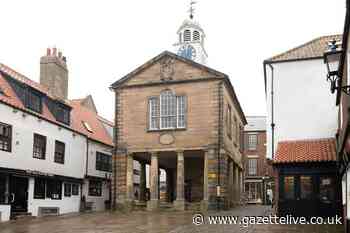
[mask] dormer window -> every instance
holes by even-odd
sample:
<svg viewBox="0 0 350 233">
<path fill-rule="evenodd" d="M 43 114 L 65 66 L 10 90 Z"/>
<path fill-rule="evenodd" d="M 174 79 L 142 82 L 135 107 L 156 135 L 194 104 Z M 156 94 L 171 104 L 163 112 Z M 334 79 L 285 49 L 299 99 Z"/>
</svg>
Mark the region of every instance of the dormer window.
<svg viewBox="0 0 350 233">
<path fill-rule="evenodd" d="M 199 41 L 200 39 L 200 33 L 198 31 L 194 31 L 193 34 L 193 41 Z"/>
<path fill-rule="evenodd" d="M 93 133 L 93 131 L 91 127 L 88 123 L 89 122 L 82 121 L 82 123 L 85 128 L 88 132 Z"/>
<path fill-rule="evenodd" d="M 66 106 L 59 104 L 58 104 L 56 108 L 56 120 L 62 123 L 69 125 L 70 123 L 70 108 L 69 110 Z"/>
<path fill-rule="evenodd" d="M 42 111 L 42 99 L 40 94 L 30 89 L 27 89 L 26 94 L 26 99 L 25 103 L 26 107 L 38 113 L 41 113 Z"/>
<path fill-rule="evenodd" d="M 191 31 L 187 29 L 187 30 L 184 31 L 184 41 L 187 42 L 191 41 Z"/>
</svg>

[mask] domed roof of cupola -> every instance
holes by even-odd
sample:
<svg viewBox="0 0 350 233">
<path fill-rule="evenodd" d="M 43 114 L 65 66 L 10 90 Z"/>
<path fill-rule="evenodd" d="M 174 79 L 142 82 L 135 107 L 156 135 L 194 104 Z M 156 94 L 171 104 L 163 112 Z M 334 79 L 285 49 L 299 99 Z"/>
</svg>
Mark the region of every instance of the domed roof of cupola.
<svg viewBox="0 0 350 233">
<path fill-rule="evenodd" d="M 204 32 L 202 28 L 199 23 L 199 22 L 196 21 L 192 19 L 185 19 L 180 27 L 177 32 L 179 34 L 183 29 L 188 28 L 192 28 L 198 30 L 203 34 L 204 34 Z"/>
</svg>

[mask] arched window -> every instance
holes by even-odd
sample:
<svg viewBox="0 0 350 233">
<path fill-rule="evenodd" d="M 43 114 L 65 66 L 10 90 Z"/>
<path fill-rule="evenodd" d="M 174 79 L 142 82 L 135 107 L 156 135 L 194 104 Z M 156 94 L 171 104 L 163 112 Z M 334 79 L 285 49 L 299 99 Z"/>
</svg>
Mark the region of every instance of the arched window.
<svg viewBox="0 0 350 233">
<path fill-rule="evenodd" d="M 198 31 L 194 31 L 193 34 L 193 41 L 199 41 L 200 39 L 200 33 Z"/>
<path fill-rule="evenodd" d="M 187 29 L 187 30 L 184 31 L 184 41 L 187 42 L 191 41 L 191 31 Z"/>
<path fill-rule="evenodd" d="M 187 108 L 187 103 L 186 96 L 177 96 L 170 90 L 165 90 L 161 92 L 160 97 L 153 97 L 149 98 L 149 130 L 167 129 L 186 128 Z"/>
</svg>

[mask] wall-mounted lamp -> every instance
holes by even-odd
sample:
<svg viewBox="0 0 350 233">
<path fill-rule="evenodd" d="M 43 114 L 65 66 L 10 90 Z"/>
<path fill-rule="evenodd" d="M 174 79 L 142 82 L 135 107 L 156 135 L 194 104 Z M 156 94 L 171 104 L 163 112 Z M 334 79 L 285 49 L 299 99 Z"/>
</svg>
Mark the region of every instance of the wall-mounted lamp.
<svg viewBox="0 0 350 233">
<path fill-rule="evenodd" d="M 324 53 L 324 62 L 326 63 L 327 67 L 327 81 L 329 81 L 331 85 L 330 88 L 332 94 L 337 90 L 342 90 L 345 94 L 350 95 L 350 86 L 341 86 L 341 84 L 339 84 L 340 75 L 339 74 L 339 68 L 342 51 L 338 46 L 336 40 L 333 40 L 329 45 L 329 50 Z"/>
</svg>

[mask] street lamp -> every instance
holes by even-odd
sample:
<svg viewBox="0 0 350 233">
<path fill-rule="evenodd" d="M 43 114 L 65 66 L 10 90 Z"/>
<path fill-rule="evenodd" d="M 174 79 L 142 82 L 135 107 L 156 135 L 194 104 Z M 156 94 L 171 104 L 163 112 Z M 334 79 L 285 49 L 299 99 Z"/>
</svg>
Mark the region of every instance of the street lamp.
<svg viewBox="0 0 350 233">
<path fill-rule="evenodd" d="M 338 48 L 338 46 L 335 39 L 329 44 L 329 50 L 324 53 L 324 62 L 326 63 L 327 67 L 328 74 L 327 75 L 327 80 L 332 84 L 330 88 L 332 95 L 338 87 L 337 86 L 337 82 L 339 79 L 339 67 L 342 50 Z M 345 94 L 348 94 L 347 90 Z M 343 88 L 344 87 L 340 88 L 343 89 Z"/>
</svg>

